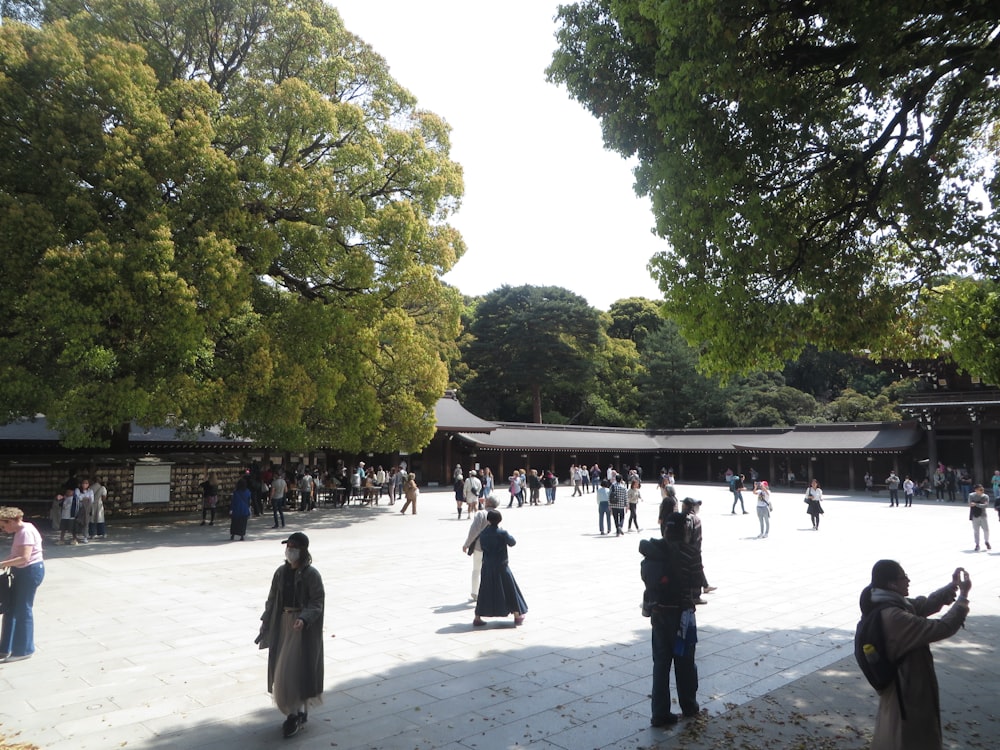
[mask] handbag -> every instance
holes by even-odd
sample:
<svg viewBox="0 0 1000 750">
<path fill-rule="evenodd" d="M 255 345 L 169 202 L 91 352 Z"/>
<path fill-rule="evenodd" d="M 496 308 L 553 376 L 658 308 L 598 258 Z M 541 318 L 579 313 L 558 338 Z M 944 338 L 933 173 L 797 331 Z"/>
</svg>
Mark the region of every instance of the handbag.
<svg viewBox="0 0 1000 750">
<path fill-rule="evenodd" d="M 6 613 L 10 604 L 13 582 L 13 575 L 10 568 L 4 568 L 0 575 L 0 613 Z"/>
</svg>

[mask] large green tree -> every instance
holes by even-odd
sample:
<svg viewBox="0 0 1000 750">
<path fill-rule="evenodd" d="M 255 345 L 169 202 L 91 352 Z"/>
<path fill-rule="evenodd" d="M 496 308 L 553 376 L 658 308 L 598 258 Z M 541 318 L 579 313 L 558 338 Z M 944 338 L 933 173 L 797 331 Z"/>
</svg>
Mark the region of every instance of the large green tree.
<svg viewBox="0 0 1000 750">
<path fill-rule="evenodd" d="M 463 359 L 472 374 L 465 384 L 463 401 L 473 411 L 491 419 L 543 422 L 568 422 L 584 410 L 586 394 L 594 389 L 596 360 L 603 334 L 599 313 L 577 294 L 559 287 L 504 286 L 486 295 L 475 307 L 469 327 L 471 338 L 463 349 Z"/>
<path fill-rule="evenodd" d="M 559 8 L 558 47 L 548 74 L 601 120 L 606 146 L 637 160 L 635 190 L 652 198 L 657 230 L 670 245 L 651 262 L 666 297 L 668 314 L 701 352 L 701 366 L 714 371 L 744 372 L 755 367 L 777 369 L 809 344 L 845 352 L 868 350 L 876 356 L 947 353 L 969 372 L 1000 382 L 1000 350 L 988 344 L 997 319 L 1000 186 L 997 143 L 1000 118 L 1000 3 L 920 1 L 827 3 L 714 0 L 587 0 Z M 753 342 L 754 359 L 742 357 L 739 342 Z M 943 272 L 961 280 L 954 285 L 940 282 Z"/>
<path fill-rule="evenodd" d="M 644 348 L 646 339 L 661 328 L 664 321 L 659 304 L 643 297 L 631 297 L 615 301 L 610 307 L 608 313 L 610 321 L 607 327 L 608 336 L 632 341 L 641 352 Z"/>
<path fill-rule="evenodd" d="M 676 325 L 671 321 L 664 321 L 660 327 L 646 338 L 642 361 L 644 368 L 638 380 L 643 416 L 648 427 L 654 429 L 673 429 L 691 427 L 719 427 L 732 425 L 733 421 L 728 411 L 728 402 L 734 389 L 719 382 L 718 378 L 701 374 L 697 370 L 698 354 L 681 336 Z"/>
<path fill-rule="evenodd" d="M 35 24 L 5 21 L 0 32 L 0 271 L 9 284 L 0 299 L 0 420 L 45 413 L 70 445 L 101 445 L 133 421 L 195 429 L 210 425 L 285 447 L 418 448 L 433 436 L 433 404 L 447 383 L 446 360 L 457 336 L 460 299 L 438 279 L 464 251 L 460 235 L 446 223 L 462 192 L 461 169 L 449 157 L 449 128 L 440 118 L 417 108 L 414 97 L 391 78 L 384 60 L 344 27 L 336 11 L 319 0 L 94 0 L 4 4 Z"/>
</svg>

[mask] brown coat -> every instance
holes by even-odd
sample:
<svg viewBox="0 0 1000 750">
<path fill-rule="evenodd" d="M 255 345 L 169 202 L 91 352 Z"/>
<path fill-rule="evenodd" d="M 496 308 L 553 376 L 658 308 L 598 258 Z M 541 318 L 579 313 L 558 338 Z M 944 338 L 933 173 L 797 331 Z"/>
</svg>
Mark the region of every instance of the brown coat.
<svg viewBox="0 0 1000 750">
<path fill-rule="evenodd" d="M 325 601 L 325 592 L 321 576 L 310 563 L 294 570 L 286 562 L 274 572 L 262 619 L 261 637 L 269 650 L 268 659 L 267 690 L 272 692 L 276 667 L 282 641 L 282 612 L 285 607 L 301 608 L 298 618 L 306 623 L 303 632 L 302 695 L 307 698 L 322 695 L 324 683 L 324 667 L 323 630 Z M 282 580 L 287 573 L 293 575 L 294 601 L 284 601 Z"/>
<path fill-rule="evenodd" d="M 879 693 L 879 704 L 871 750 L 942 750 L 942 736 L 938 689 L 930 643 L 951 637 L 964 624 L 969 604 L 956 602 L 940 619 L 929 619 L 954 597 L 952 586 L 947 586 L 928 596 L 909 600 L 914 608 L 913 613 L 900 607 L 886 607 L 881 613 L 889 659 L 894 660 L 906 654 L 899 667 L 899 681 L 906 718 L 902 719 L 895 683 Z"/>
</svg>

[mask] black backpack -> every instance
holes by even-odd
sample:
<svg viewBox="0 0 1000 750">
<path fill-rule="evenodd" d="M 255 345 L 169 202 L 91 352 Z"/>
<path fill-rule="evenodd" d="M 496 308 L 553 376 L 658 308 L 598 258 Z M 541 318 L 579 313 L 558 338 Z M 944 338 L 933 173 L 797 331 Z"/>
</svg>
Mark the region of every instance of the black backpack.
<svg viewBox="0 0 1000 750">
<path fill-rule="evenodd" d="M 896 661 L 889 660 L 881 614 L 884 609 L 900 605 L 893 603 L 885 602 L 876 605 L 863 615 L 857 626 L 854 644 L 854 654 L 860 669 L 874 689 L 880 692 L 895 683 L 901 718 L 906 718 L 898 674 L 899 665 L 905 655 Z"/>
<path fill-rule="evenodd" d="M 649 617 L 654 606 L 675 605 L 681 600 L 682 583 L 678 576 L 679 568 L 676 550 L 671 548 L 662 540 L 651 539 L 640 544 L 640 553 L 647 544 L 654 544 L 660 548 L 661 556 L 652 557 L 644 555 L 640 565 L 640 574 L 645 586 L 642 611 L 643 616 Z"/>
</svg>

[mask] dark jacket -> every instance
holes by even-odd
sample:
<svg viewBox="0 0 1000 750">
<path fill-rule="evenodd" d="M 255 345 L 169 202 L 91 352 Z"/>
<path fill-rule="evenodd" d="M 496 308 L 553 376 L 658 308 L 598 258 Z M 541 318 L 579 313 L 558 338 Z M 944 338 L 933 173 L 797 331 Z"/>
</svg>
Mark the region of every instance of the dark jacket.
<svg viewBox="0 0 1000 750">
<path fill-rule="evenodd" d="M 304 620 L 303 639 L 303 697 L 319 696 L 323 691 L 324 678 L 323 629 L 325 598 L 325 590 L 319 573 L 310 563 L 295 570 L 286 562 L 275 571 L 262 617 L 262 637 L 269 648 L 267 690 L 272 691 L 275 669 L 281 646 L 281 621 L 284 607 L 302 608 L 297 618 Z M 283 579 L 287 570 L 293 577 L 294 596 L 291 602 L 283 601 Z"/>
<path fill-rule="evenodd" d="M 648 581 L 643 601 L 651 606 L 678 607 L 682 610 L 693 610 L 695 606 L 693 600 L 693 590 L 700 590 L 702 567 L 700 553 L 693 545 L 661 539 L 640 540 L 639 551 L 646 560 L 654 562 L 661 568 L 667 579 L 653 591 Z"/>
</svg>

